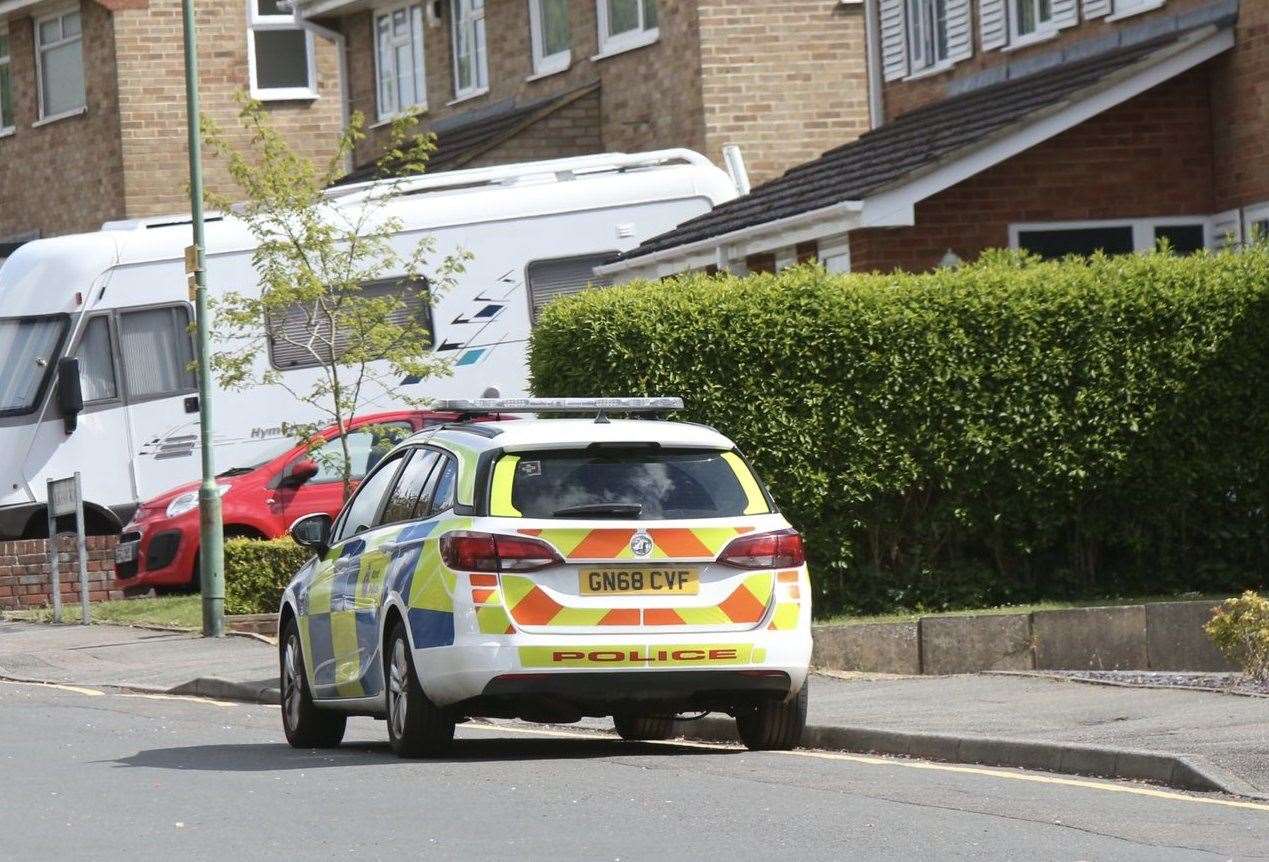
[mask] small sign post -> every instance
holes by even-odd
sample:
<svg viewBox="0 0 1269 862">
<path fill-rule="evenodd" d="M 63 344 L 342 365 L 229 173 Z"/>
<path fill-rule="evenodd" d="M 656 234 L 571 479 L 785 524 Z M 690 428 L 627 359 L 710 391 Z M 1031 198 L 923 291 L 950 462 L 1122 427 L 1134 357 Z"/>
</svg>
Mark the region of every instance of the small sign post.
<svg viewBox="0 0 1269 862">
<path fill-rule="evenodd" d="M 48 529 L 50 548 L 51 582 L 54 622 L 62 622 L 59 558 L 57 543 L 57 519 L 74 514 L 75 518 L 81 610 L 81 624 L 86 625 L 91 621 L 87 568 L 86 540 L 80 475 L 77 471 L 73 477 L 48 481 L 47 488 Z"/>
</svg>

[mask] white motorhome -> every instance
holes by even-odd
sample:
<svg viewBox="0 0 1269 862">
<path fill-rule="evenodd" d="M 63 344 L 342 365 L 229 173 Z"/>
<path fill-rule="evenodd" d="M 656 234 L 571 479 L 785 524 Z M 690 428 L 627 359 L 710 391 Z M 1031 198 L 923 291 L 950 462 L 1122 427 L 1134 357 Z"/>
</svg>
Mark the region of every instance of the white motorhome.
<svg viewBox="0 0 1269 862">
<path fill-rule="evenodd" d="M 139 502 L 199 475 L 196 380 L 187 369 L 194 352 L 187 328 L 193 317 L 184 268 L 184 248 L 192 241 L 188 217 L 110 223 L 101 232 L 33 241 L 18 248 L 0 268 L 0 539 L 41 535 L 45 527 L 45 480 L 81 472 L 90 532 L 116 533 Z M 535 314 L 549 299 L 581 288 L 593 280 L 591 267 L 737 195 L 729 176 L 694 151 L 670 150 L 637 155 L 610 154 L 427 175 L 405 181 L 402 194 L 389 208 L 404 226 L 395 239 L 403 253 L 428 234 L 435 239 L 434 262 L 462 248 L 473 256 L 455 288 L 432 304 L 434 350 L 451 360 L 453 375 L 421 384 L 410 395 L 441 398 L 475 397 L 492 385 L 506 396 L 526 393 L 526 344 Z M 214 391 L 215 461 L 219 469 L 253 462 L 263 449 L 275 445 L 287 425 L 318 420 L 279 387 L 260 387 L 249 391 Z M 249 289 L 258 282 L 251 263 L 252 239 L 244 224 L 230 215 L 209 217 L 206 235 L 207 280 L 210 293 Z M 83 408 L 69 413 L 59 403 L 58 363 L 63 357 L 78 359 Z M 303 390 L 318 371 L 278 346 L 263 356 Z M 358 207 L 375 191 L 372 183 L 332 189 L 332 207 Z M 402 406 L 391 393 L 379 391 L 361 409 L 367 413 Z"/>
</svg>

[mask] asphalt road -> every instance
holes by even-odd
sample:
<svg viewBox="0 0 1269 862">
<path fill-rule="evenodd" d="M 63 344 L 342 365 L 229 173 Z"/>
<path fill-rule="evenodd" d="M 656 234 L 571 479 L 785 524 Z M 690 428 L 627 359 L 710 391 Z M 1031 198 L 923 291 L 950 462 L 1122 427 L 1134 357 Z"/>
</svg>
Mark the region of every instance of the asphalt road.
<svg viewBox="0 0 1269 862">
<path fill-rule="evenodd" d="M 284 744 L 275 708 L 0 682 L 0 859 L 213 859 L 408 858 L 692 860 L 869 859 L 1187 860 L 1269 858 L 1269 806 L 1123 784 L 1011 771 L 819 753 L 753 753 L 707 745 L 645 744 L 516 726 L 462 726 L 453 757 L 402 763 L 387 750 L 382 722 L 354 719 L 345 746 L 330 752 L 293 751 Z"/>
</svg>

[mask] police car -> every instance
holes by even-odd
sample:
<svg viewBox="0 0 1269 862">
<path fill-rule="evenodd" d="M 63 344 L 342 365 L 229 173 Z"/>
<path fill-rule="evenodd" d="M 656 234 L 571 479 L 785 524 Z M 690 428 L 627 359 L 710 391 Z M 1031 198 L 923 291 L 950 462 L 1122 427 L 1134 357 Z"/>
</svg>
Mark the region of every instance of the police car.
<svg viewBox="0 0 1269 862">
<path fill-rule="evenodd" d="M 608 414 L 662 413 L 681 407 L 681 399 L 481 399 L 444 402 L 436 408 L 474 415 L 509 413 L 589 414 L 586 418 L 454 422 L 413 435 L 388 454 L 364 480 L 337 518 L 318 513 L 296 521 L 290 534 L 315 554 L 284 591 L 279 620 L 282 711 L 286 739 L 295 747 L 332 747 L 341 741 L 350 714 L 385 718 L 392 747 L 402 757 L 435 754 L 452 742 L 455 724 L 473 716 L 557 723 L 610 715 L 621 737 L 634 740 L 668 739 L 678 715 L 714 711 L 734 715 L 742 741 L 752 750 L 796 747 L 806 722 L 811 606 L 802 542 L 732 442 L 710 427 L 648 418 L 608 419 Z"/>
</svg>

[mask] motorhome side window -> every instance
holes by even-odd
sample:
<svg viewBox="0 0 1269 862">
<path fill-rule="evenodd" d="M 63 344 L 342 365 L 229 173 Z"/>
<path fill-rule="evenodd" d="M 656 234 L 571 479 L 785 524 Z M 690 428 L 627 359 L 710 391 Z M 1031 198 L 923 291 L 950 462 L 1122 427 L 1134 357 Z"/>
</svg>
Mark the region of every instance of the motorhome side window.
<svg viewBox="0 0 1269 862">
<path fill-rule="evenodd" d="M 267 328 L 271 364 L 281 371 L 323 366 L 330 347 L 329 324 L 318 323 L 317 339 L 313 339 L 309 321 L 312 316 L 312 307 L 306 304 L 291 307 L 277 320 L 270 320 Z M 393 323 L 404 324 L 412 317 L 427 326 L 432 336 L 429 348 L 435 344 L 435 331 L 431 324 L 431 306 L 425 281 L 403 281 L 391 279 L 365 284 L 362 288 L 362 295 L 368 297 L 382 297 L 397 293 L 403 294 L 405 301 L 391 317 Z M 345 350 L 353 333 L 345 331 L 335 333 L 334 348 L 336 357 Z"/>
<path fill-rule="evenodd" d="M 553 299 L 578 292 L 589 286 L 609 286 L 612 279 L 596 277 L 592 269 L 610 260 L 617 251 L 603 253 L 574 257 L 535 261 L 529 264 L 526 273 L 532 320 L 536 320 L 542 308 Z"/>
<path fill-rule="evenodd" d="M 117 397 L 118 391 L 109 317 L 103 315 L 91 319 L 86 326 L 76 355 L 79 360 L 82 392 L 84 403 L 90 403 L 112 400 Z"/>
<path fill-rule="evenodd" d="M 189 330 L 190 317 L 187 306 L 180 305 L 121 312 L 118 318 L 120 345 L 129 400 L 134 400 L 192 392 L 195 388 L 195 379 L 190 367 L 194 355 Z"/>
<path fill-rule="evenodd" d="M 0 416 L 27 414 L 33 411 L 50 377 L 58 355 L 66 328 L 65 315 L 18 318 L 0 318 L 0 354 L 6 361 L 0 363 Z"/>
</svg>

